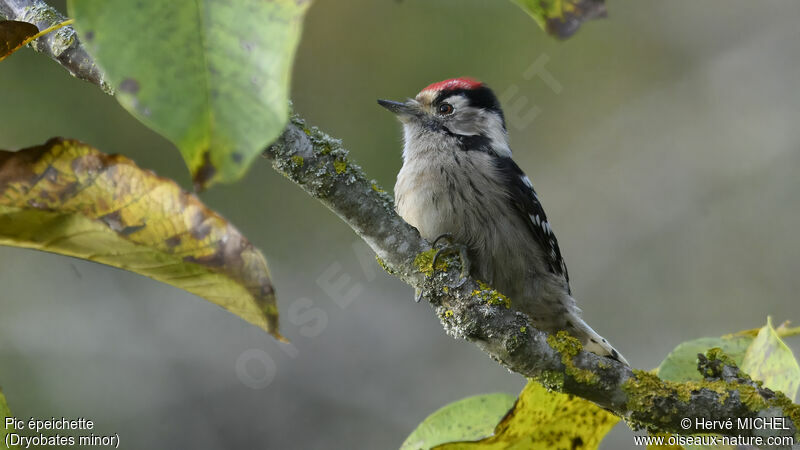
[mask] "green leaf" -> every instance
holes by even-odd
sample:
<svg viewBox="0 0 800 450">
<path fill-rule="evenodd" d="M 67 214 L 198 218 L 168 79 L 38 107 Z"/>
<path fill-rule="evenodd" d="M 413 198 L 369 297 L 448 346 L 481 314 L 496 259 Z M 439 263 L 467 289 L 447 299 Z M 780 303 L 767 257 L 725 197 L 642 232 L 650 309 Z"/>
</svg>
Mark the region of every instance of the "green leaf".
<svg viewBox="0 0 800 450">
<path fill-rule="evenodd" d="M 597 449 L 603 438 L 619 420 L 618 417 L 581 398 L 565 394 L 549 391 L 536 381 L 529 381 L 523 390 L 513 408 L 496 427 L 493 435 L 477 442 L 453 442 L 436 447 L 437 450 L 512 450 L 542 450 L 579 448 L 583 450 Z"/>
<path fill-rule="evenodd" d="M 280 135 L 288 119 L 288 96 L 292 61 L 300 35 L 303 15 L 311 2 L 307 0 L 201 0 L 191 1 L 69 0 L 68 6 L 82 40 L 116 89 L 119 102 L 138 119 L 176 144 L 184 158 L 198 187 L 202 188 L 217 182 L 231 182 L 239 179 L 262 149 Z"/>
<path fill-rule="evenodd" d="M 0 423 L 0 442 L 4 449 L 5 447 L 7 434 L 14 433 L 15 429 L 13 427 L 7 428 L 5 426 L 5 419 L 8 417 L 13 417 L 3 394 L 2 389 L 0 389 L 0 420 L 3 420 Z M 11 446 L 10 449 L 14 449 L 19 447 Z"/>
<path fill-rule="evenodd" d="M 781 339 L 772 326 L 771 319 L 768 318 L 767 325 L 762 328 L 747 350 L 740 368 L 754 379 L 763 381 L 765 386 L 773 390 L 780 391 L 794 401 L 800 384 L 800 367 L 792 352 Z"/>
<path fill-rule="evenodd" d="M 495 426 L 514 404 L 515 399 L 512 395 L 501 393 L 496 393 L 469 397 L 452 403 L 441 408 L 429 416 L 412 432 L 401 446 L 401 450 L 409 450 L 428 449 L 440 444 L 460 440 L 476 440 L 492 434 Z"/>
<path fill-rule="evenodd" d="M 788 336 L 797 334 L 797 329 L 790 329 L 783 326 L 776 332 L 769 318 L 767 325 L 760 329 L 743 331 L 718 338 L 701 338 L 679 344 L 658 367 L 658 376 L 665 380 L 675 382 L 699 381 L 703 379 L 697 368 L 697 354 L 704 354 L 711 349 L 717 347 L 734 360 L 739 367 L 754 379 L 764 381 L 765 385 L 774 390 L 779 390 L 794 400 L 800 381 L 800 369 L 791 351 L 780 338 L 781 333 Z M 696 450 L 712 449 L 705 446 L 688 446 L 687 449 Z M 732 450 L 734 446 L 716 446 L 713 450 Z"/>
<path fill-rule="evenodd" d="M 534 18 L 540 27 L 551 35 L 561 39 L 566 39 L 575 33 L 584 21 L 607 16 L 604 0 L 511 0 Z"/>
<path fill-rule="evenodd" d="M 800 384 L 800 368 L 792 352 L 781 339 L 780 335 L 791 336 L 797 334 L 797 330 L 781 326 L 776 332 L 769 319 L 767 325 L 758 330 L 748 330 L 718 338 L 701 338 L 679 344 L 658 367 L 658 377 L 668 381 L 679 382 L 703 380 L 697 369 L 697 353 L 705 354 L 710 348 L 719 347 L 727 355 L 732 358 L 741 369 L 753 378 L 764 382 L 767 387 L 782 392 L 794 400 Z"/>
<path fill-rule="evenodd" d="M 52 139 L 44 145 L 14 152 L 0 151 L 0 244 L 35 249 L 77 257 L 132 271 L 175 286 L 201 296 L 282 339 L 278 331 L 278 316 L 274 293 L 264 256 L 233 225 L 201 203 L 197 197 L 184 191 L 174 182 L 137 167 L 131 160 L 118 155 L 107 155 L 77 141 Z"/>
<path fill-rule="evenodd" d="M 658 376 L 664 380 L 674 382 L 699 381 L 703 379 L 697 368 L 697 355 L 706 353 L 709 349 L 717 347 L 722 349 L 724 353 L 734 359 L 739 366 L 742 362 L 746 352 L 753 340 L 752 337 L 742 336 L 732 336 L 717 338 L 701 338 L 679 344 L 666 358 L 657 369 Z"/>
</svg>

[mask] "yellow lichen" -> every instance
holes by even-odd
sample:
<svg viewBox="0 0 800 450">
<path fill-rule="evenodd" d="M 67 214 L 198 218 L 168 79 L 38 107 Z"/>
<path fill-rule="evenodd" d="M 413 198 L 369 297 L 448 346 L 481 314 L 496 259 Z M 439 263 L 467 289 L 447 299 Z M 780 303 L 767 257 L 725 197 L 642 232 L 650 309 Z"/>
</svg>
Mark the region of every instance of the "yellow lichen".
<svg viewBox="0 0 800 450">
<path fill-rule="evenodd" d="M 564 364 L 566 374 L 570 376 L 580 383 L 585 384 L 596 384 L 599 380 L 598 375 L 588 370 L 579 368 L 575 366 L 573 359 L 583 348 L 579 340 L 563 330 L 553 335 L 548 335 L 547 341 L 550 346 L 561 354 L 562 362 Z"/>
<path fill-rule="evenodd" d="M 722 404 L 726 403 L 734 392 L 738 392 L 738 397 L 747 408 L 754 413 L 772 407 L 776 407 L 782 409 L 784 415 L 790 418 L 794 424 L 800 424 L 800 406 L 796 405 L 781 392 L 775 392 L 773 397 L 767 400 L 760 393 L 757 387 L 746 384 L 750 378 L 745 374 L 741 374 L 746 383 L 728 382 L 718 379 L 678 383 L 662 380 L 653 373 L 638 370 L 634 370 L 635 376 L 626 381 L 622 387 L 628 397 L 627 402 L 628 409 L 642 417 L 646 417 L 650 419 L 647 424 L 649 428 L 657 429 L 657 421 L 667 421 L 670 417 L 654 417 L 653 412 L 659 410 L 654 406 L 663 399 L 674 397 L 680 401 L 687 403 L 691 401 L 692 395 L 704 390 L 715 392 L 718 396 L 718 401 Z M 720 361 L 729 366 L 736 366 L 735 361 L 724 353 L 718 347 L 708 351 L 706 355 L 709 360 Z M 718 376 L 711 367 L 706 367 L 706 375 L 714 377 Z"/>
<path fill-rule="evenodd" d="M 297 155 L 293 155 L 291 158 L 292 161 L 297 167 L 301 167 L 304 163 L 304 158 L 301 156 Z"/>
<path fill-rule="evenodd" d="M 341 174 L 345 172 L 347 168 L 347 162 L 343 159 L 336 159 L 333 163 L 333 165 L 334 169 L 337 174 Z"/>
<path fill-rule="evenodd" d="M 447 310 L 444 315 L 446 316 L 444 317 L 452 317 L 454 314 L 455 313 L 451 310 Z"/>
<path fill-rule="evenodd" d="M 381 188 L 374 182 L 372 182 L 371 185 L 372 190 L 379 193 L 385 193 L 386 191 Z"/>
<path fill-rule="evenodd" d="M 511 307 L 511 300 L 503 294 L 495 290 L 490 286 L 484 282 L 477 280 L 477 283 L 480 289 L 473 290 L 471 295 L 480 299 L 488 304 L 496 306 L 505 306 L 505 308 L 510 309 Z"/>
<path fill-rule="evenodd" d="M 420 253 L 415 257 L 414 264 L 418 271 L 429 277 L 434 274 L 434 268 L 432 267 L 432 263 L 437 251 L 436 249 L 431 249 Z M 447 269 L 447 264 L 444 258 L 437 259 L 436 269 L 446 271 Z"/>
<path fill-rule="evenodd" d="M 709 361 L 720 361 L 723 365 L 734 367 L 738 367 L 734 359 L 724 353 L 722 349 L 718 347 L 714 347 L 707 351 L 706 356 Z"/>
</svg>

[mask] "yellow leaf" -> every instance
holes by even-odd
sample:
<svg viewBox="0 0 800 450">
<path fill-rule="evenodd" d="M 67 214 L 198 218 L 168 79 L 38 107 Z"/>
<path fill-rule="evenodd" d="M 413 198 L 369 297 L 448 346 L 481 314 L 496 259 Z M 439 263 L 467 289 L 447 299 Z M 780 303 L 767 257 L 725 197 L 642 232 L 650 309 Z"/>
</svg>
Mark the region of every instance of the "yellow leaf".
<svg viewBox="0 0 800 450">
<path fill-rule="evenodd" d="M 132 271 L 186 290 L 222 307 L 282 339 L 278 331 L 278 316 L 273 288 L 264 256 L 234 226 L 202 203 L 195 195 L 185 192 L 174 182 L 137 167 L 130 159 L 117 155 L 108 155 L 78 141 L 51 139 L 46 144 L 14 152 L 0 151 L 0 244 L 41 250 L 85 259 Z"/>
<path fill-rule="evenodd" d="M 449 443 L 436 447 L 437 450 L 480 450 L 497 449 L 542 450 L 575 449 L 587 450 L 596 449 L 603 438 L 619 420 L 618 417 L 581 398 L 565 394 L 549 391 L 536 381 L 529 381 L 519 397 L 514 407 L 501 421 L 495 429 L 494 435 L 479 441 Z"/>
<path fill-rule="evenodd" d="M 770 389 L 783 392 L 788 398 L 794 400 L 800 384 L 800 367 L 792 352 L 780 338 L 772 326 L 771 320 L 768 316 L 767 324 L 760 330 L 745 354 L 741 367 L 742 371 L 748 374 L 754 379 L 761 381 Z"/>
</svg>

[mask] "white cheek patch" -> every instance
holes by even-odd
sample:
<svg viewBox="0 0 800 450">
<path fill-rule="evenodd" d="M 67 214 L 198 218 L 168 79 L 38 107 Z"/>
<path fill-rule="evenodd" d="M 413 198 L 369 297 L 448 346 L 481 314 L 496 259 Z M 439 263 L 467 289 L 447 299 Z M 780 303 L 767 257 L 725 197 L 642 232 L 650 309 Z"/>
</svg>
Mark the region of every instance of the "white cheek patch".
<svg viewBox="0 0 800 450">
<path fill-rule="evenodd" d="M 444 102 L 451 104 L 454 109 L 453 115 L 445 118 L 445 123 L 452 133 L 461 135 L 470 136 L 482 134 L 484 130 L 479 126 L 485 120 L 482 116 L 482 110 L 469 106 L 469 101 L 464 97 L 460 95 L 454 95 L 445 99 Z"/>
<path fill-rule="evenodd" d="M 496 114 L 490 113 L 486 111 L 481 111 L 485 118 L 486 128 L 485 133 L 490 140 L 493 148 L 500 156 L 511 157 L 512 153 L 508 143 L 507 135 L 500 117 Z"/>
</svg>

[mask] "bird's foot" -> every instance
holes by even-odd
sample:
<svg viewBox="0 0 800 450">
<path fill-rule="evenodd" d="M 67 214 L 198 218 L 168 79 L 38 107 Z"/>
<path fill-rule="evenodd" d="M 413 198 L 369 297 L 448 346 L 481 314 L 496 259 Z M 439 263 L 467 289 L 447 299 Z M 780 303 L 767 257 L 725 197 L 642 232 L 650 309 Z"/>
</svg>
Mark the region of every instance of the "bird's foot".
<svg viewBox="0 0 800 450">
<path fill-rule="evenodd" d="M 435 248 L 440 241 L 444 241 L 444 245 L 441 246 L 435 254 L 432 261 L 432 267 L 435 272 L 437 262 L 440 256 L 446 256 L 451 254 L 458 253 L 461 265 L 460 281 L 454 287 L 460 287 L 465 283 L 470 272 L 471 264 L 468 255 L 467 246 L 455 242 L 451 233 L 444 233 L 434 239 L 431 246 Z"/>
</svg>

